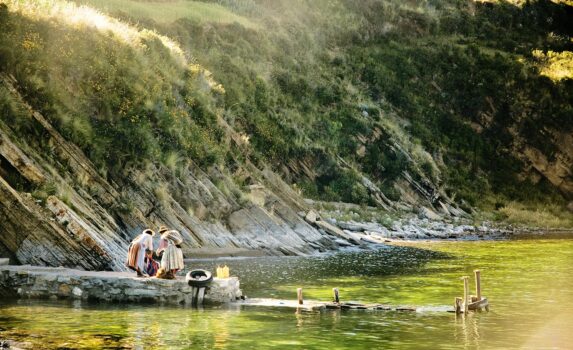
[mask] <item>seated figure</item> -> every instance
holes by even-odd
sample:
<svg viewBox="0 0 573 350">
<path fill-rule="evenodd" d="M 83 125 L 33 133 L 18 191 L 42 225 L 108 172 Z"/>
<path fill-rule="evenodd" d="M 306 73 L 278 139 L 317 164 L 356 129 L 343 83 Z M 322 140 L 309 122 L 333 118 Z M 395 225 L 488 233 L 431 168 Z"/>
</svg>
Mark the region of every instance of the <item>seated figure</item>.
<svg viewBox="0 0 573 350">
<path fill-rule="evenodd" d="M 146 249 L 145 254 L 146 255 L 145 260 L 145 272 L 148 276 L 152 277 L 155 276 L 159 268 L 159 263 L 154 260 L 153 257 L 153 251 L 149 249 Z"/>
</svg>

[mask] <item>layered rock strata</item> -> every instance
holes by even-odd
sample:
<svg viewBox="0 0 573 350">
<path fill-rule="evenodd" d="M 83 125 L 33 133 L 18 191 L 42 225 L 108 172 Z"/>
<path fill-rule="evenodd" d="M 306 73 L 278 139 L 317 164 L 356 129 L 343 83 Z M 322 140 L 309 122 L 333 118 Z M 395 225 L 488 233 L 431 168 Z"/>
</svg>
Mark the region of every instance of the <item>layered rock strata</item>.
<svg viewBox="0 0 573 350">
<path fill-rule="evenodd" d="M 186 257 L 192 257 L 192 251 L 219 249 L 258 250 L 264 254 L 295 255 L 308 254 L 336 247 L 332 237 L 320 232 L 295 213 L 306 208 L 305 201 L 269 169 L 259 169 L 247 161 L 244 166 L 255 186 L 242 189 L 240 195 L 228 192 L 231 180 L 217 169 L 211 169 L 209 174 L 194 166 L 175 176 L 160 165 L 150 164 L 140 172 L 130 171 L 121 184 L 103 176 L 83 152 L 60 134 L 46 117 L 31 108 L 19 94 L 15 78 L 0 75 L 0 87 L 12 95 L 26 115 L 27 122 L 42 138 L 37 140 L 21 137 L 19 130 L 0 117 L 0 257 L 10 258 L 11 263 L 47 266 L 62 266 L 86 270 L 103 270 L 124 271 L 127 246 L 131 240 L 147 227 L 156 229 L 163 225 L 180 231 L 184 237 L 183 250 Z M 248 198 L 239 202 L 238 197 Z"/>
</svg>

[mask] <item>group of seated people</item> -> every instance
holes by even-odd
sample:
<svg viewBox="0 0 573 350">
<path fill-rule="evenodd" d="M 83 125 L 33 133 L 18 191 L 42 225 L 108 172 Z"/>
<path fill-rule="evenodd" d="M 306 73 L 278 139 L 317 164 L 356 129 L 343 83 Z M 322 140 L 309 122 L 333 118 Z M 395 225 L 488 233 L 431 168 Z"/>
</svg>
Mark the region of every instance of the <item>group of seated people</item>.
<svg viewBox="0 0 573 350">
<path fill-rule="evenodd" d="M 136 271 L 138 277 L 154 277 L 168 279 L 174 279 L 176 272 L 184 268 L 183 254 L 181 247 L 183 240 L 181 234 L 175 230 L 170 230 L 162 226 L 159 230 L 160 237 L 159 246 L 155 252 L 153 249 L 153 238 L 155 234 L 154 230 L 148 229 L 144 230 L 140 235 L 133 239 L 128 249 L 128 256 L 126 266 L 132 270 Z"/>
</svg>

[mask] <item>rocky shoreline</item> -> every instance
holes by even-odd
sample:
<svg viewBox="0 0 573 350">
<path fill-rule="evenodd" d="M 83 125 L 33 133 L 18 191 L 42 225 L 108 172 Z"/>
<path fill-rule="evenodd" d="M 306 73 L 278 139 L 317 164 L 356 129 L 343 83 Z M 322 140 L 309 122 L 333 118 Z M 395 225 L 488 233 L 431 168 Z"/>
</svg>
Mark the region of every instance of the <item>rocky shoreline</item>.
<svg viewBox="0 0 573 350">
<path fill-rule="evenodd" d="M 368 243 L 378 244 L 396 241 L 427 240 L 473 240 L 502 239 L 510 237 L 515 231 L 510 228 L 499 228 L 485 223 L 479 226 L 470 224 L 469 222 L 456 222 L 434 221 L 424 218 L 412 217 L 394 221 L 389 228 L 377 222 L 342 221 L 331 218 L 324 219 L 330 226 L 335 227 L 341 231 L 349 238 L 345 240 L 343 236 L 339 237 L 334 241 L 343 246 L 348 246 L 353 244 Z M 318 228 L 328 233 L 333 234 L 329 230 L 322 228 Z"/>
<path fill-rule="evenodd" d="M 531 235 L 538 236 L 566 234 L 573 234 L 573 229 L 554 229 L 531 227 L 518 227 L 486 221 L 476 224 L 469 216 L 465 217 L 456 216 L 444 217 L 424 208 L 416 214 L 410 213 L 402 213 L 402 216 L 391 221 L 382 223 L 374 220 L 368 221 L 357 219 L 344 220 L 335 218 L 340 213 L 339 209 L 333 212 L 312 210 L 306 213 L 298 213 L 310 224 L 314 226 L 323 234 L 335 236 L 335 243 L 343 247 L 368 244 L 379 244 L 404 241 L 413 241 L 428 240 L 432 241 L 451 240 L 494 240 L 507 239 L 511 237 Z M 351 211 L 349 216 L 355 216 L 359 218 L 359 214 Z"/>
<path fill-rule="evenodd" d="M 364 241 L 370 240 L 377 242 L 392 240 L 425 240 L 429 239 L 440 240 L 448 239 L 461 240 L 498 239 L 505 238 L 511 235 L 513 231 L 508 229 L 498 228 L 493 227 L 486 224 L 479 226 L 473 225 L 466 223 L 451 223 L 440 221 L 431 221 L 427 219 L 408 218 L 400 221 L 396 221 L 388 228 L 378 223 L 370 222 L 365 223 L 352 221 L 337 221 L 334 219 L 328 219 L 334 224 L 343 229 L 344 232 L 352 236 L 358 237 Z"/>
</svg>

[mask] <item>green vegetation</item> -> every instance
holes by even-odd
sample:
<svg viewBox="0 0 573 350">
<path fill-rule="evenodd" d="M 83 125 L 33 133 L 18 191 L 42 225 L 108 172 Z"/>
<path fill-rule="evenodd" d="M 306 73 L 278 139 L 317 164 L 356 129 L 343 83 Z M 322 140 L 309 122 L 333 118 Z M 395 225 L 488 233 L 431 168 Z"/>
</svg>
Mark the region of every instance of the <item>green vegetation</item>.
<svg viewBox="0 0 573 350">
<path fill-rule="evenodd" d="M 547 228 L 568 228 L 573 227 L 573 215 L 563 211 L 563 208 L 556 204 L 534 205 L 528 205 L 516 202 L 512 202 L 499 210 L 503 215 L 502 219 L 517 226 Z"/>
<path fill-rule="evenodd" d="M 0 70 L 15 76 L 28 103 L 48 117 L 69 138 L 83 148 L 105 175 L 120 179 L 126 168 L 143 167 L 146 162 L 158 163 L 175 173 L 186 166 L 189 158 L 203 168 L 216 165 L 233 169 L 246 158 L 258 166 L 270 165 L 309 197 L 330 201 L 344 201 L 364 205 L 374 204 L 367 188 L 361 183 L 362 174 L 374 182 L 391 200 L 401 199 L 396 185 L 406 171 L 415 180 L 442 190 L 451 198 L 490 211 L 506 208 L 503 216 L 515 217 L 507 208 L 536 208 L 553 203 L 550 212 L 564 218 L 565 198 L 547 180 L 528 177 L 529 165 L 519 154 L 525 145 L 539 150 L 551 162 L 563 151 L 553 133 L 573 133 L 573 31 L 569 22 L 573 12 L 571 4 L 546 0 L 477 2 L 457 0 L 335 0 L 300 0 L 278 1 L 252 0 L 156 1 L 76 0 L 76 4 L 93 6 L 123 22 L 89 11 L 81 21 L 55 10 L 43 16 L 24 10 L 23 1 L 13 1 L 0 14 L 0 25 L 6 29 L 0 36 Z M 246 147 L 238 148 L 225 142 L 222 120 L 245 139 Z M 48 8 L 62 2 L 45 0 L 39 5 Z M 70 13 L 84 13 L 74 6 L 66 4 Z M 2 97 L 2 111 L 13 103 Z M 568 220 L 553 223 L 572 226 Z M 180 47 L 165 38 L 175 39 Z"/>
<path fill-rule="evenodd" d="M 137 1 L 139 0 L 77 0 L 76 4 L 98 8 L 106 12 L 121 13 L 122 15 L 136 19 L 143 18 L 152 20 L 159 23 L 171 23 L 181 19 L 187 19 L 198 22 L 205 23 L 230 24 L 235 22 L 248 28 L 256 26 L 251 21 L 244 17 L 234 13 L 221 5 L 181 0 Z M 228 4 L 234 3 L 229 1 Z"/>
<path fill-rule="evenodd" d="M 159 35 L 146 31 L 137 31 L 92 11 L 77 12 L 78 17 L 71 20 L 65 17 L 69 12 L 76 13 L 73 6 L 62 10 L 36 18 L 28 13 L 8 12 L 4 9 L 0 16 L 2 27 L 6 29 L 0 37 L 0 59 L 2 71 L 15 77 L 28 103 L 55 124 L 65 136 L 80 146 L 101 170 L 103 174 L 119 175 L 125 168 L 140 167 L 146 162 L 163 162 L 170 168 L 174 168 L 174 154 L 194 159 L 198 164 L 208 166 L 222 157 L 219 143 L 223 135 L 217 125 L 212 101 L 221 89 L 199 65 L 185 65 Z M 17 117 L 13 105 L 17 104 L 4 94 L 2 100 L 5 121 Z M 105 31 L 95 31 L 89 23 L 95 20 Z"/>
</svg>

